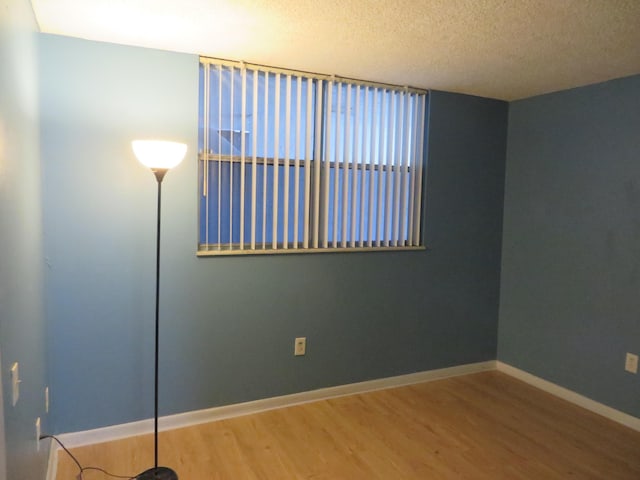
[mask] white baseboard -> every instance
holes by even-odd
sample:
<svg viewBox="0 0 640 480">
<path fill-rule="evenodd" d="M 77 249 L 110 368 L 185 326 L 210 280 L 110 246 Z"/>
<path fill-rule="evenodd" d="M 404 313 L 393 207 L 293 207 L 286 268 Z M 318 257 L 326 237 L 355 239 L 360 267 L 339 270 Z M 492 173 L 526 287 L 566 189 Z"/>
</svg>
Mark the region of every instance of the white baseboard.
<svg viewBox="0 0 640 480">
<path fill-rule="evenodd" d="M 502 362 L 496 360 L 496 366 L 497 370 L 527 383 L 539 389 L 607 418 L 637 431 L 640 431 L 640 418 L 635 417 L 610 407 L 565 388 Z"/>
<path fill-rule="evenodd" d="M 159 430 L 164 431 L 240 416 L 301 404 L 343 396 L 391 388 L 496 369 L 496 361 L 488 361 L 397 376 L 326 388 L 248 402 L 177 414 L 158 418 Z M 69 448 L 111 441 L 138 435 L 153 433 L 153 419 L 139 421 L 85 431 L 61 434 L 57 437 Z"/>
<path fill-rule="evenodd" d="M 49 439 L 49 451 L 47 471 L 46 480 L 56 480 L 57 470 L 58 446 L 56 442 L 52 439 Z"/>
</svg>

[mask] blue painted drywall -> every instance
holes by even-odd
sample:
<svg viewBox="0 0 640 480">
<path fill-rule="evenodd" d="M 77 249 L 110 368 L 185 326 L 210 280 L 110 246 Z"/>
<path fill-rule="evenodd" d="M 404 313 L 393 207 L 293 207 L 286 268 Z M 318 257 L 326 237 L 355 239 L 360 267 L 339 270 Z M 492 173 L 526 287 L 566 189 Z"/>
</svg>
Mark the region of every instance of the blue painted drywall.
<svg viewBox="0 0 640 480">
<path fill-rule="evenodd" d="M 507 103 L 433 91 L 430 97 L 429 164 L 426 209 L 428 251 L 408 252 L 197 258 L 197 173 L 198 57 L 47 35 L 41 36 L 41 138 L 44 164 L 45 246 L 49 267 L 46 274 L 46 314 L 50 325 L 51 371 L 56 432 L 76 431 L 152 417 L 155 180 L 134 158 L 128 145 L 131 139 L 152 135 L 185 141 L 190 145 L 186 160 L 165 178 L 163 185 L 160 412 L 169 414 L 423 370 L 495 359 Z M 307 356 L 295 358 L 292 353 L 294 336 L 308 337 Z"/>
<path fill-rule="evenodd" d="M 14 480 L 32 480 L 45 479 L 48 441 L 43 443 L 38 454 L 35 436 L 35 419 L 41 417 L 43 428 L 47 428 L 44 397 L 46 378 L 45 328 L 43 302 L 43 266 L 40 168 L 38 136 L 37 61 L 37 29 L 30 2 L 26 0 L 1 0 L 0 5 L 0 248 L 0 358 L 4 416 L 4 441 L 0 443 L 6 446 L 6 466 L 0 461 L 0 478 Z M 11 395 L 10 366 L 18 361 L 21 379 L 20 397 L 16 405 L 12 406 Z"/>
<path fill-rule="evenodd" d="M 626 352 L 640 352 L 640 75 L 514 102 L 510 106 L 507 161 L 499 338 L 499 359 L 617 409 L 640 418 L 640 378 L 623 370 Z"/>
<path fill-rule="evenodd" d="M 153 380 L 153 342 L 156 182 L 152 174 L 135 160 L 130 142 L 136 138 L 161 137 L 190 143 L 188 160 L 164 179 L 166 240 L 176 235 L 183 239 L 182 251 L 172 251 L 167 240 L 164 258 L 179 255 L 186 263 L 193 262 L 196 228 L 190 205 L 196 203 L 195 179 L 189 178 L 197 132 L 197 57 L 42 35 L 40 39 L 40 126 L 44 180 L 43 184 L 46 270 L 45 277 L 45 304 L 49 333 L 52 418 L 57 432 L 78 430 L 152 416 Z M 163 396 L 168 398 L 173 390 L 170 383 L 163 383 Z M 166 352 L 171 329 L 166 327 L 162 350 Z M 171 272 L 167 261 L 166 276 Z M 174 322 L 168 316 L 163 322 Z"/>
</svg>

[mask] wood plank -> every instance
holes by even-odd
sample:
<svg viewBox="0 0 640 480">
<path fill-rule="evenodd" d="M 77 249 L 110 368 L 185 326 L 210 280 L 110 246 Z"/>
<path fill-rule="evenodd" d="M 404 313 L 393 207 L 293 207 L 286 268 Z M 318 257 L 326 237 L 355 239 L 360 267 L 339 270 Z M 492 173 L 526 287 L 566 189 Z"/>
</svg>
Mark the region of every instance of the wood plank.
<svg viewBox="0 0 640 480">
<path fill-rule="evenodd" d="M 181 480 L 242 480 L 304 479 L 311 480 L 470 479 L 485 480 L 508 479 L 585 479 L 636 480 L 640 478 L 640 433 L 587 411 L 499 372 L 492 371 L 306 404 L 160 433 L 160 463 L 175 468 Z M 82 465 L 96 465 L 118 475 L 135 475 L 152 465 L 153 442 L 150 435 L 72 449 Z M 62 451 L 59 462 L 57 480 L 75 479 L 79 469 Z M 107 478 L 100 472 L 86 471 L 84 480 L 95 480 Z"/>
</svg>

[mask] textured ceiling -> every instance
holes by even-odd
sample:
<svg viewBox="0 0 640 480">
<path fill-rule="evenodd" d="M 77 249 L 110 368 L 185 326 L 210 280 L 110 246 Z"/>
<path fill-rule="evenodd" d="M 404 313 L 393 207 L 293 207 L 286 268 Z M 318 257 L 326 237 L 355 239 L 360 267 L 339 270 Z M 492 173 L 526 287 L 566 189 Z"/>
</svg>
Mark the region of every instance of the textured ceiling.
<svg viewBox="0 0 640 480">
<path fill-rule="evenodd" d="M 511 100 L 640 73 L 640 0 L 31 0 L 41 31 L 103 41 L 150 47 L 397 84 L 459 92 L 500 99 Z"/>
</svg>

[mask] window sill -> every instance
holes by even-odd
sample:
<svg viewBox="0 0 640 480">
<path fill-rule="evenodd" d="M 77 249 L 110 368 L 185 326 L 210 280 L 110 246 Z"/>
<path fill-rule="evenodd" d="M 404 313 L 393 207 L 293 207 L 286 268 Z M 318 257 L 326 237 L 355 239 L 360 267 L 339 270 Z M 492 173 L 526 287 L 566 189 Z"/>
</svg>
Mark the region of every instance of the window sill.
<svg viewBox="0 0 640 480">
<path fill-rule="evenodd" d="M 371 252 L 388 252 L 411 251 L 424 251 L 429 249 L 424 246 L 399 246 L 397 247 L 356 247 L 334 248 L 290 248 L 268 249 L 259 248 L 242 250 L 236 249 L 212 249 L 208 250 L 202 249 L 197 251 L 197 256 L 202 257 L 243 255 L 267 255 L 290 254 L 311 254 L 334 253 Z"/>
</svg>

